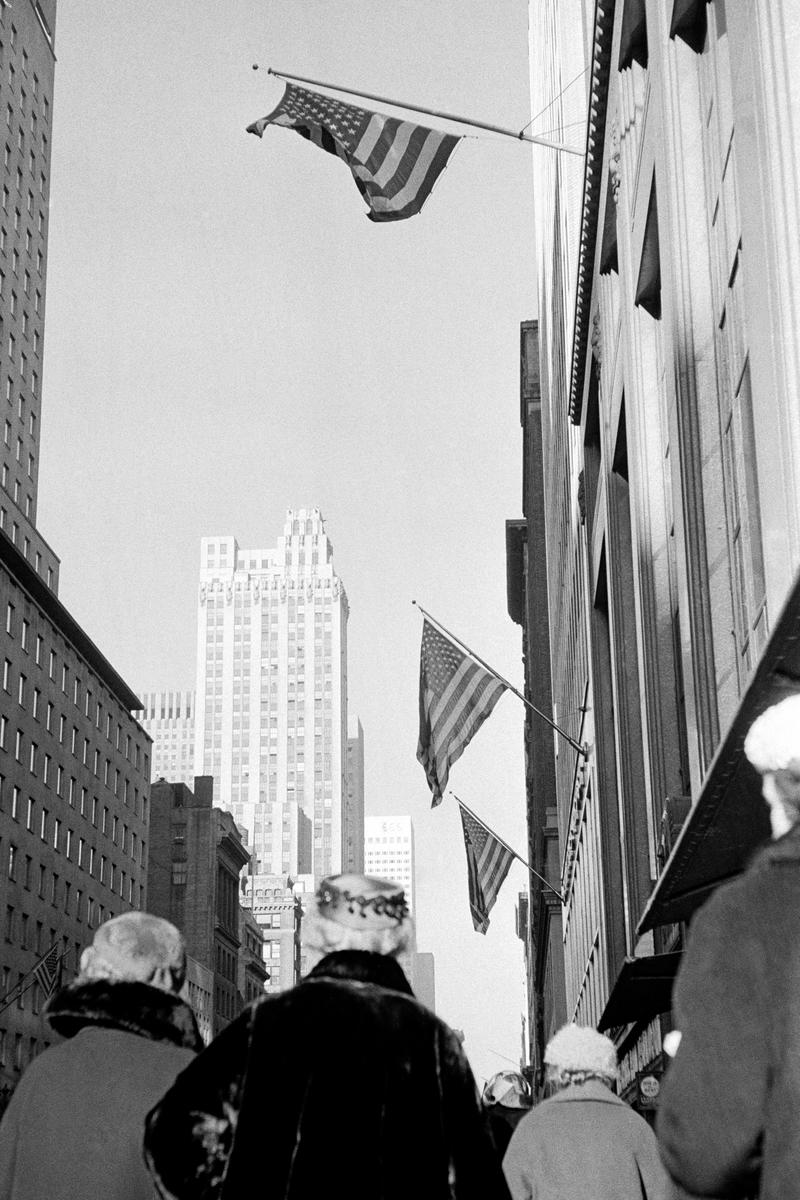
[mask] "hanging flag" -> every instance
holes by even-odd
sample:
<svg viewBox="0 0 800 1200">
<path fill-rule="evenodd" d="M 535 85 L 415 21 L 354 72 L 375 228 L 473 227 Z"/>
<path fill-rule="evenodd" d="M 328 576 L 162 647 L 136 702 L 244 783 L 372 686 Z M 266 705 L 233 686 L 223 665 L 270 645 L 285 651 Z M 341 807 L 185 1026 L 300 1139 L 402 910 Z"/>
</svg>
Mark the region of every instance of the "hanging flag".
<svg viewBox="0 0 800 1200">
<path fill-rule="evenodd" d="M 450 767 L 460 756 L 506 689 L 506 685 L 459 649 L 425 619 L 422 634 L 419 695 L 420 723 L 417 757 L 424 767 L 432 795 L 432 808 L 440 803 L 447 783 Z"/>
<path fill-rule="evenodd" d="M 44 999 L 48 999 L 60 985 L 62 955 L 59 941 L 42 957 L 34 969 L 33 974 L 42 991 Z"/>
<path fill-rule="evenodd" d="M 459 802 L 467 859 L 470 912 L 475 930 L 485 934 L 489 923 L 489 914 L 509 870 L 515 855 L 494 833 L 479 821 Z"/>
<path fill-rule="evenodd" d="M 261 138 L 267 125 L 273 124 L 291 128 L 324 150 L 341 158 L 350 168 L 357 186 L 369 208 L 368 219 L 378 222 L 405 219 L 420 211 L 460 138 L 367 110 L 288 83 L 281 101 L 271 113 L 246 128 Z"/>
</svg>

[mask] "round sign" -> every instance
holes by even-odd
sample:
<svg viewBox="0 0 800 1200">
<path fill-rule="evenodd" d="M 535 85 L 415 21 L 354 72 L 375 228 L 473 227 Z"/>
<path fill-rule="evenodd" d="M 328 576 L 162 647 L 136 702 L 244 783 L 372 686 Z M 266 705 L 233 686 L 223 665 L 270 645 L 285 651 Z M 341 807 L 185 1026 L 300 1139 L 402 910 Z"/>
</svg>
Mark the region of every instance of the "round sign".
<svg viewBox="0 0 800 1200">
<path fill-rule="evenodd" d="M 648 1075 L 641 1078 L 640 1083 L 640 1090 L 641 1094 L 645 1099 L 652 1100 L 658 1096 L 660 1091 L 660 1084 L 658 1079 L 652 1075 Z"/>
</svg>

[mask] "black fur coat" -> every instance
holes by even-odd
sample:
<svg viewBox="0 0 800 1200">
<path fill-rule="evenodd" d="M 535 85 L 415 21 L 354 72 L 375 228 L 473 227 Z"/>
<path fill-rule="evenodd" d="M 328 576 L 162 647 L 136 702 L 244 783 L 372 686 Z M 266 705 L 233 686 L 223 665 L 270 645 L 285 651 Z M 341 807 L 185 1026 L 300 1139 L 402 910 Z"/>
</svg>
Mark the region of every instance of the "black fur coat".
<svg viewBox="0 0 800 1200">
<path fill-rule="evenodd" d="M 255 1002 L 181 1074 L 147 1121 L 145 1154 L 162 1196 L 171 1200 L 232 1200 L 252 1195 L 264 1200 L 314 1200 L 327 1194 L 352 1200 L 509 1200 L 505 1182 L 479 1103 L 473 1077 L 454 1032 L 415 999 L 397 962 L 382 956 L 350 951 L 327 955 L 306 980 L 288 992 Z"/>
</svg>

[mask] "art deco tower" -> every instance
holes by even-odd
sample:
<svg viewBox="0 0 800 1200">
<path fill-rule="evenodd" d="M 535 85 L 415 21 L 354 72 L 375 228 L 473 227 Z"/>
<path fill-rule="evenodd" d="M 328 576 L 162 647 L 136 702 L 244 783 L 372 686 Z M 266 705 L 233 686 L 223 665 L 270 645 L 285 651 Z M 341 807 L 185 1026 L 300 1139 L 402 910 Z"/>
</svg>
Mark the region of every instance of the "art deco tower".
<svg viewBox="0 0 800 1200">
<path fill-rule="evenodd" d="M 284 530 L 275 549 L 243 551 L 232 536 L 202 538 L 198 619 L 195 749 L 195 773 L 213 775 L 217 802 L 232 812 L 237 823 L 247 828 L 259 875 L 321 876 L 349 867 L 343 843 L 347 718 L 347 598 L 333 565 L 333 552 L 319 509 L 288 510 Z"/>
</svg>

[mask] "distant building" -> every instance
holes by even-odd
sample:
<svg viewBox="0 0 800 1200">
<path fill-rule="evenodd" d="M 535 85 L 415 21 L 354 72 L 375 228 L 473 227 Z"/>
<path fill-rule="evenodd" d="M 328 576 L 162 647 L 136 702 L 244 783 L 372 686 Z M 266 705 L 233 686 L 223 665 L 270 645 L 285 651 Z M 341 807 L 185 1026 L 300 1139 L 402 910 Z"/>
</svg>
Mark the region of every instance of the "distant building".
<svg viewBox="0 0 800 1200">
<path fill-rule="evenodd" d="M 239 907 L 239 926 L 240 950 L 238 965 L 238 988 L 241 1002 L 244 1006 L 263 996 L 269 976 L 265 964 L 263 931 L 253 913 L 247 908 Z"/>
<path fill-rule="evenodd" d="M 365 827 L 364 804 L 364 735 L 360 720 L 356 715 L 349 715 L 348 720 L 345 777 L 345 793 L 343 806 L 342 861 L 341 872 L 364 872 L 364 847 Z"/>
<path fill-rule="evenodd" d="M 347 672 L 347 597 L 333 566 L 333 551 L 319 509 L 289 510 L 277 548 L 244 551 L 232 536 L 202 538 L 198 618 L 195 771 L 213 776 L 218 800 L 248 832 L 260 875 L 313 875 L 318 879 L 341 870 L 343 858 Z"/>
<path fill-rule="evenodd" d="M 237 1014 L 240 1007 L 238 991 L 238 962 L 241 945 L 239 926 L 239 874 L 250 859 L 230 814 L 213 806 L 213 781 L 208 777 L 197 777 L 194 792 L 181 783 L 154 782 L 151 791 L 151 853 L 148 880 L 148 910 L 173 922 L 185 935 L 188 954 L 213 972 L 213 1029 L 215 1037 Z"/>
<path fill-rule="evenodd" d="M 194 691 L 138 691 L 142 706 L 137 715 L 139 722 L 152 739 L 151 770 L 153 779 L 165 779 L 171 782 L 180 782 L 191 788 L 194 783 L 194 745 L 195 735 L 194 712 Z"/>
<path fill-rule="evenodd" d="M 299 884 L 290 877 L 259 874 L 247 878 L 243 904 L 250 912 L 260 928 L 263 939 L 263 956 L 267 974 L 264 990 L 271 995 L 291 987 L 300 980 L 303 969 L 300 939 L 302 916 L 301 900 L 294 890 Z"/>
<path fill-rule="evenodd" d="M 408 978 L 417 999 L 435 1012 L 435 962 L 433 953 L 413 951 L 408 957 Z"/>
<path fill-rule="evenodd" d="M 214 983 L 214 972 L 208 967 L 203 965 L 190 955 L 187 955 L 187 972 L 186 977 L 187 999 L 195 1015 L 200 1033 L 204 1043 L 208 1045 L 213 1037 Z"/>
<path fill-rule="evenodd" d="M 365 818 L 364 869 L 366 874 L 389 880 L 403 886 L 411 913 L 415 912 L 415 879 L 414 838 L 412 820 L 409 816 L 369 816 Z"/>
</svg>

